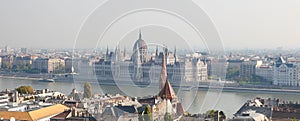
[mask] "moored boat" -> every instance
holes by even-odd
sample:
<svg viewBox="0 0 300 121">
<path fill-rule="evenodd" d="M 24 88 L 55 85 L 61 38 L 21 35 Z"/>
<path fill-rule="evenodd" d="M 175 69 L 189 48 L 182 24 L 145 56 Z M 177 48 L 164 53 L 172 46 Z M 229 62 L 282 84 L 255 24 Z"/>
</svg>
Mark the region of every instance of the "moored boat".
<svg viewBox="0 0 300 121">
<path fill-rule="evenodd" d="M 41 82 L 55 82 L 55 80 L 53 79 L 42 79 L 37 81 Z"/>
</svg>

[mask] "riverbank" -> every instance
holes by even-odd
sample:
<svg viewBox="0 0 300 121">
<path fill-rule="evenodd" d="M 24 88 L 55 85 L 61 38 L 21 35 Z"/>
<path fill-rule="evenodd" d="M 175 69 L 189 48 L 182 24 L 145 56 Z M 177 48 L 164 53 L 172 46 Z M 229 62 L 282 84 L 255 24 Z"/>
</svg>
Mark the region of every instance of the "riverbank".
<svg viewBox="0 0 300 121">
<path fill-rule="evenodd" d="M 220 89 L 225 92 L 253 92 L 257 93 L 261 92 L 274 93 L 282 93 L 299 94 L 300 96 L 300 88 L 298 87 L 288 87 L 269 85 L 238 85 L 240 84 L 229 82 L 231 83 L 221 83 L 221 85 L 217 86 L 209 86 L 211 82 L 212 81 L 205 81 L 207 82 L 194 83 L 198 85 L 198 86 L 186 84 L 172 84 L 174 88 L 184 88 L 185 91 L 190 91 L 188 90 L 195 89 L 202 90 L 204 91 L 217 89 L 220 90 Z M 15 74 L 7 73 L 6 74 L 0 73 L 0 78 L 8 79 L 25 80 L 30 80 L 35 81 L 43 79 L 43 77 L 47 76 L 48 75 L 42 74 L 21 74 L 13 73 Z M 99 81 L 96 81 L 92 83 L 97 83 L 101 85 L 122 85 L 131 86 L 132 82 L 130 84 L 129 81 L 121 81 L 117 83 L 117 84 L 112 81 L 107 81 L 100 83 L 97 82 Z M 143 87 L 152 86 L 154 87 L 160 85 L 157 83 L 152 83 L 151 85 L 145 84 L 140 84 L 134 83 L 134 86 L 138 86 Z"/>
<path fill-rule="evenodd" d="M 210 89 L 212 90 L 216 89 L 217 90 L 222 90 L 224 92 L 247 92 L 262 93 L 260 92 L 269 93 L 284 93 L 295 94 L 299 94 L 300 96 L 300 89 L 278 89 L 262 88 L 253 88 L 255 87 L 250 88 L 241 86 L 231 87 L 210 87 L 206 85 L 202 85 L 194 88 L 198 88 L 198 90 L 201 90 L 206 91 Z"/>
<path fill-rule="evenodd" d="M 26 77 L 22 77 L 8 76 L 0 76 L 0 78 L 7 79 L 12 79 L 25 80 L 34 80 L 34 81 L 42 79 L 43 78 L 34 78 Z"/>
</svg>

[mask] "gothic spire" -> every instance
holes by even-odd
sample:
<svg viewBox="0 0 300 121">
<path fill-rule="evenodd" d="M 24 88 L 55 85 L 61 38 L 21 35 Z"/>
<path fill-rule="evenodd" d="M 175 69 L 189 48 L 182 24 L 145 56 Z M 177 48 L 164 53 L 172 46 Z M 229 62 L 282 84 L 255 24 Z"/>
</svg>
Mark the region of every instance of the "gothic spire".
<svg viewBox="0 0 300 121">
<path fill-rule="evenodd" d="M 176 55 L 176 45 L 174 48 L 174 55 Z"/>
<path fill-rule="evenodd" d="M 169 82 L 168 80 L 167 82 L 167 75 L 165 59 L 165 53 L 163 53 L 162 62 L 162 68 L 159 83 L 160 81 L 160 91 L 158 95 L 159 96 L 164 99 L 169 99 L 171 101 L 176 101 L 177 99 L 177 98 L 176 94 L 174 90 Z"/>
<path fill-rule="evenodd" d="M 139 30 L 139 40 L 143 39 L 142 38 L 141 30 Z"/>
<path fill-rule="evenodd" d="M 107 44 L 106 56 L 108 56 L 109 52 L 109 49 Z"/>
<path fill-rule="evenodd" d="M 158 57 L 158 53 L 159 55 L 158 50 L 158 46 L 156 46 L 156 54 L 155 52 L 156 56 L 157 57 Z"/>
<path fill-rule="evenodd" d="M 167 73 L 165 59 L 165 53 L 163 53 L 162 62 L 162 68 L 159 81 L 160 85 L 159 89 L 162 90 L 164 88 L 167 78 Z"/>
<path fill-rule="evenodd" d="M 114 61 L 117 61 L 118 59 L 118 46 L 116 46 L 115 49 L 114 57 Z"/>
<path fill-rule="evenodd" d="M 126 47 L 124 47 L 123 56 L 125 59 L 126 55 Z"/>
<path fill-rule="evenodd" d="M 174 52 L 175 64 L 177 61 L 177 52 L 176 47 L 175 45 Z"/>
</svg>

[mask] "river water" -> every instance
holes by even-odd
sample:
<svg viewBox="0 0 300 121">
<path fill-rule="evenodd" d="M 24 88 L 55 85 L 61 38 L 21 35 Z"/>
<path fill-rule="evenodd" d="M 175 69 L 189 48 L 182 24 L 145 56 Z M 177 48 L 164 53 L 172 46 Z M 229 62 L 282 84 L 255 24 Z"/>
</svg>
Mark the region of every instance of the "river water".
<svg viewBox="0 0 300 121">
<path fill-rule="evenodd" d="M 178 99 L 181 100 L 184 107 L 187 111 L 193 114 L 196 113 L 201 113 L 205 112 L 210 109 L 215 109 L 224 111 L 228 117 L 232 117 L 235 112 L 248 100 L 252 99 L 256 97 L 269 98 L 278 98 L 281 100 L 296 101 L 300 101 L 300 94 L 289 94 L 281 93 L 261 92 L 220 92 L 212 90 L 212 91 L 203 90 L 189 89 L 179 88 L 177 87 L 173 89 L 177 92 Z M 4 78 L 0 78 L 0 90 L 11 89 L 17 88 L 22 85 L 31 85 L 35 89 L 45 89 L 45 88 L 61 92 L 65 94 L 70 94 L 71 90 L 74 88 L 79 91 L 83 91 L 83 83 L 57 82 L 53 83 L 41 82 L 34 80 L 10 79 Z M 141 87 L 129 85 L 100 85 L 95 81 L 91 83 L 92 87 L 93 93 L 98 93 L 102 94 L 106 93 L 111 94 L 123 94 L 134 97 L 138 97 L 154 95 L 158 93 L 158 87 Z"/>
</svg>

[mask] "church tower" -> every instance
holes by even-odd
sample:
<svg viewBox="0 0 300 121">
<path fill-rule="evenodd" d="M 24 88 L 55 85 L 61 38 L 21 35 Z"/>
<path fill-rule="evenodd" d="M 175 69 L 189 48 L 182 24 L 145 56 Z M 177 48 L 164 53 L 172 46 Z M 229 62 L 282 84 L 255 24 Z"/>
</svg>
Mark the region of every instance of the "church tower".
<svg viewBox="0 0 300 121">
<path fill-rule="evenodd" d="M 162 62 L 162 66 L 159 82 L 159 90 L 162 90 L 164 86 L 167 79 L 167 73 L 166 66 L 165 57 L 165 53 L 163 53 Z"/>
</svg>

